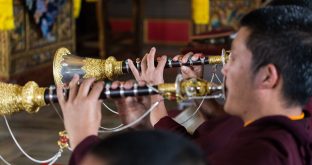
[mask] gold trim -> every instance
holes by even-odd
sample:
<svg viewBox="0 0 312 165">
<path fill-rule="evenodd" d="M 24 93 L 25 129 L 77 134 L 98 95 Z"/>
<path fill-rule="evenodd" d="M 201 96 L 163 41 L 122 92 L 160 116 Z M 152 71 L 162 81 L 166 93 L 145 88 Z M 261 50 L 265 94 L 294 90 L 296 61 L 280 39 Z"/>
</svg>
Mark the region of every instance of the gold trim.
<svg viewBox="0 0 312 165">
<path fill-rule="evenodd" d="M 44 98 L 45 88 L 39 88 L 39 87 L 35 82 L 31 81 L 27 83 L 22 87 L 21 95 L 22 101 L 21 105 L 23 106 L 20 108 L 25 108 L 25 112 L 26 110 L 29 114 L 30 113 L 38 112 L 40 108 L 41 107 L 46 105 Z"/>
<path fill-rule="evenodd" d="M 84 70 L 85 74 L 83 77 L 84 78 L 89 78 L 93 77 L 97 79 L 98 80 L 107 78 L 111 80 L 114 78 L 123 74 L 122 71 L 122 61 L 117 61 L 112 55 L 105 60 L 89 58 L 85 58 L 83 61 L 84 64 L 81 69 Z"/>
<path fill-rule="evenodd" d="M 62 81 L 63 75 L 62 77 L 61 70 L 62 68 L 61 63 L 64 59 L 64 55 L 65 56 L 70 54 L 70 51 L 66 48 L 63 47 L 58 49 L 57 50 L 54 56 L 53 65 L 53 72 L 54 80 L 56 85 L 63 84 Z"/>
<path fill-rule="evenodd" d="M 12 84 L 8 84 L 0 82 L 0 115 L 6 115 L 10 114 L 24 110 L 30 113 L 38 112 L 39 108 L 46 105 L 44 98 L 44 95 L 46 88 L 41 88 L 34 82 L 33 81 L 26 83 L 25 86 L 21 86 Z"/>
<path fill-rule="evenodd" d="M 208 60 L 209 64 L 222 64 L 222 56 L 218 55 L 220 56 L 208 56 Z"/>
<path fill-rule="evenodd" d="M 225 63 L 227 63 L 229 59 L 229 57 L 231 53 L 231 51 L 228 51 L 222 50 L 222 54 L 224 53 L 224 57 L 223 55 L 216 55 L 208 56 L 208 60 L 209 64 L 213 64 L 211 65 L 218 64 L 223 64 L 223 59 Z"/>
<path fill-rule="evenodd" d="M 164 84 L 159 84 L 158 86 L 158 90 L 159 90 L 161 95 L 166 99 L 171 100 L 176 99 L 177 96 L 176 93 L 177 88 L 175 83 L 162 83 Z"/>
<path fill-rule="evenodd" d="M 164 84 L 159 84 L 158 86 L 158 90 L 161 92 L 176 92 L 176 84 L 174 83 L 162 83 Z"/>
<path fill-rule="evenodd" d="M 106 61 L 106 66 L 104 67 L 108 67 L 104 69 L 107 70 L 109 70 L 111 67 L 113 70 L 113 71 L 112 75 L 111 75 L 107 78 L 112 79 L 123 74 L 122 69 L 122 62 L 124 61 L 117 61 L 115 57 L 111 56 L 107 58 Z"/>
<path fill-rule="evenodd" d="M 194 97 L 203 97 L 207 95 L 211 95 L 214 92 L 221 92 L 223 89 L 223 84 L 216 84 L 208 82 L 202 79 L 195 78 L 191 78 L 189 79 L 185 79 L 180 82 L 180 93 L 179 91 L 180 96 L 179 96 L 182 100 L 187 99 Z"/>
</svg>

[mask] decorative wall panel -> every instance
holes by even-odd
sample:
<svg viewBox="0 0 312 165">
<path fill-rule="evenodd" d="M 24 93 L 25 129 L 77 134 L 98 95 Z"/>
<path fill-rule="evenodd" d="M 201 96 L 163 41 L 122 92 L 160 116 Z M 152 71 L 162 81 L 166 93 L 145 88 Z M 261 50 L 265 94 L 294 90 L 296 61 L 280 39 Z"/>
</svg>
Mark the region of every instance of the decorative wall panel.
<svg viewBox="0 0 312 165">
<path fill-rule="evenodd" d="M 13 76 L 17 74 L 21 74 L 25 71 L 28 71 L 34 69 L 39 68 L 44 65 L 51 64 L 53 57 L 54 53 L 57 48 L 65 46 L 69 48 L 73 51 L 75 50 L 75 21 L 73 16 L 72 5 L 72 0 L 67 0 L 65 5 L 61 9 L 52 30 L 53 36 L 55 36 L 55 40 L 49 41 L 43 37 L 40 31 L 38 26 L 36 26 L 30 17 L 26 8 L 22 2 L 24 0 L 14 0 L 14 19 L 16 27 L 13 31 L 0 31 L 0 78 L 3 80 L 9 80 Z"/>
</svg>

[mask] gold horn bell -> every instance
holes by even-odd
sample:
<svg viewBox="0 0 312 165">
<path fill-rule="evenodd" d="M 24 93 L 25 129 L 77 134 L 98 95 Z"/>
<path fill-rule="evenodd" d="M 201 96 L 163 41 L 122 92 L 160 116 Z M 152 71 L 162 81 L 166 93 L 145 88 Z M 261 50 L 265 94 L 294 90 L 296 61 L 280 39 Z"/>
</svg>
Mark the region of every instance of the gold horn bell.
<svg viewBox="0 0 312 165">
<path fill-rule="evenodd" d="M 70 82 L 74 74 L 78 74 L 80 78 L 89 78 L 93 77 L 98 80 L 103 79 L 112 79 L 117 76 L 122 75 L 122 61 L 118 61 L 112 56 L 107 58 L 106 60 L 90 58 L 84 58 L 76 56 L 70 53 L 69 49 L 63 48 L 59 48 L 56 52 L 54 57 L 53 66 L 53 71 L 54 79 L 56 84 L 62 84 Z"/>
</svg>

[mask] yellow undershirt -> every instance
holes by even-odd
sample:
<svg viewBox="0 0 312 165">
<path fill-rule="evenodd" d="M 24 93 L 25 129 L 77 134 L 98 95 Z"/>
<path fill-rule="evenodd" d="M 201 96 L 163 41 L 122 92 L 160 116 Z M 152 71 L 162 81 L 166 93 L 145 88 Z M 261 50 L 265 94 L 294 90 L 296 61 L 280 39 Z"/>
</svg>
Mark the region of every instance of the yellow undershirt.
<svg viewBox="0 0 312 165">
<path fill-rule="evenodd" d="M 288 116 L 289 119 L 295 121 L 296 120 L 300 120 L 304 118 L 305 116 L 306 115 L 302 112 L 300 115 L 294 116 Z M 254 121 L 249 121 L 244 123 L 244 127 L 245 127 L 252 123 Z"/>
</svg>

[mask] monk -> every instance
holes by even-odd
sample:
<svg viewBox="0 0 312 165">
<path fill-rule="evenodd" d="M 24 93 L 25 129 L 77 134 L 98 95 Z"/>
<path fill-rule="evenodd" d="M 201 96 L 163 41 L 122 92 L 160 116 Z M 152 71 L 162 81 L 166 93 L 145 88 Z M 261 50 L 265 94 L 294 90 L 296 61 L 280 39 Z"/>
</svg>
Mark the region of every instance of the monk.
<svg viewBox="0 0 312 165">
<path fill-rule="evenodd" d="M 310 28 L 312 21 L 312 15 L 311 10 L 300 6 L 284 6 L 268 7 L 254 11 L 244 17 L 241 22 L 241 27 L 232 45 L 232 54 L 230 60 L 223 69 L 223 73 L 226 77 L 227 99 L 225 103 L 225 112 L 234 116 L 241 118 L 244 123 L 244 127 L 231 133 L 227 132 L 221 132 L 222 125 L 225 131 L 231 131 L 229 126 L 224 126 L 229 119 L 218 122 L 219 117 L 215 119 L 218 121 L 209 124 L 205 123 L 197 129 L 198 133 L 191 135 L 180 125 L 170 118 L 164 108 L 158 108 L 151 116 L 151 121 L 155 128 L 170 130 L 182 134 L 195 140 L 202 140 L 199 143 L 206 152 L 209 160 L 216 164 L 310 164 L 311 150 L 308 145 L 311 145 L 310 116 L 309 112 L 302 109 L 312 95 L 311 54 L 312 49 L 311 32 Z M 207 132 L 206 136 L 200 135 L 201 129 Z M 217 131 L 222 134 L 216 135 L 210 131 Z M 226 134 L 231 136 L 221 136 Z M 203 143 L 204 139 L 208 142 Z"/>
<path fill-rule="evenodd" d="M 309 147 L 311 141 L 309 127 L 310 114 L 303 110 L 303 106 L 312 95 L 311 54 L 311 37 L 312 14 L 310 10 L 301 7 L 291 6 L 282 6 L 280 7 L 268 7 L 254 11 L 244 17 L 241 22 L 241 27 L 232 45 L 232 55 L 230 60 L 223 69 L 223 73 L 226 77 L 227 98 L 224 109 L 226 113 L 239 117 L 244 123 L 244 128 L 240 129 L 217 150 L 207 155 L 207 159 L 214 164 L 311 164 L 311 151 Z M 157 128 L 172 130 L 190 136 L 184 128 L 167 116 L 165 110 L 154 117 L 154 121 L 153 125 Z M 62 109 L 64 113 L 70 104 L 64 101 Z M 98 109 L 98 107 L 92 107 L 90 102 L 90 109 Z M 94 134 L 94 129 L 87 134 Z M 85 133 L 84 138 L 80 137 L 80 142 L 86 137 Z M 80 92 L 73 94 L 79 96 Z M 211 125 L 211 130 L 216 126 Z M 91 102 L 94 99 L 87 99 Z"/>
</svg>

